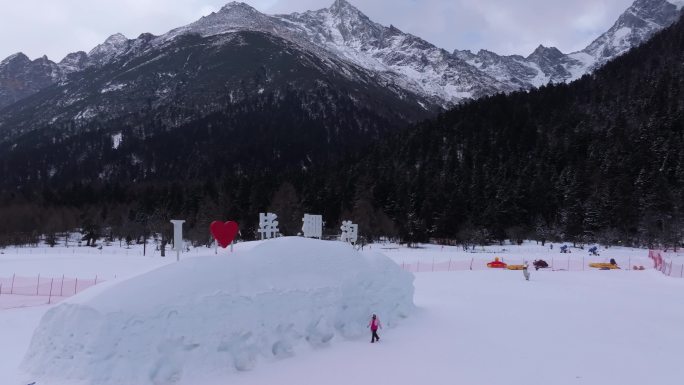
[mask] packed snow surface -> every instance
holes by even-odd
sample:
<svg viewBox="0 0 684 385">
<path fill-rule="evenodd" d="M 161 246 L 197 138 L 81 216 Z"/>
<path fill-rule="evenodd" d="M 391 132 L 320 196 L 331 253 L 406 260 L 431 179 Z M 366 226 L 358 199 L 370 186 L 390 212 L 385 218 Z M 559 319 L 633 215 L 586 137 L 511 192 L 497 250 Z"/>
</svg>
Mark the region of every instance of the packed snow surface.
<svg viewBox="0 0 684 385">
<path fill-rule="evenodd" d="M 321 347 L 346 338 L 354 340 L 365 334 L 369 314 L 378 313 L 385 326 L 393 326 L 413 310 L 413 277 L 384 255 L 377 253 L 358 253 L 348 244 L 296 238 L 282 238 L 261 243 L 250 250 L 224 255 L 186 259 L 117 284 L 102 285 L 49 310 L 43 317 L 34 334 L 23 367 L 37 379 L 46 378 L 71 384 L 196 384 L 207 378 L 218 378 L 231 372 L 250 370 L 260 361 L 272 361 L 293 355 L 304 346 Z"/>
<path fill-rule="evenodd" d="M 544 259 L 561 267 L 568 261 L 605 262 L 614 257 L 621 266 L 643 264 L 648 270 L 531 271 L 531 281 L 525 281 L 521 272 L 499 270 L 435 272 L 428 268 L 415 275 L 415 312 L 397 327 L 380 331 L 381 343 L 370 345 L 370 334 L 360 339 L 334 339 L 330 347 L 321 349 L 303 343 L 293 348 L 297 356 L 287 359 L 261 359 L 254 371 L 234 372 L 232 361 L 226 360 L 191 381 L 185 376 L 180 380 L 203 385 L 252 385 L 273 384 L 324 385 L 372 384 L 413 385 L 417 384 L 522 385 L 574 384 L 599 385 L 680 385 L 684 370 L 681 364 L 684 316 L 684 279 L 667 277 L 651 268 L 647 250 L 624 247 L 599 248 L 600 256 L 590 256 L 587 249 L 571 248 L 571 253 L 561 254 L 557 243 L 552 246 L 527 242 L 522 245 L 493 245 L 466 250 L 459 247 L 426 245 L 415 248 L 389 244 L 375 244 L 365 247 L 366 251 L 383 253 L 401 265 L 420 261 L 422 266 L 455 261 L 489 261 L 496 257 L 509 261 Z M 126 279 L 175 262 L 175 258 L 161 258 L 158 251 L 148 245 L 147 256 L 142 256 L 142 245 L 133 245 L 129 248 L 112 245 L 99 250 L 87 247 L 68 247 L 9 248 L 0 251 L 0 277 L 16 272 L 24 275 L 53 274 L 83 277 L 98 275 L 108 281 L 79 294 L 71 300 L 81 304 L 103 298 L 99 293 L 124 283 Z M 28 349 L 32 336 L 42 317 L 56 305 L 0 310 L 0 385 L 80 385 L 92 383 L 83 378 L 67 380 L 59 373 L 54 377 L 23 372 L 17 368 Z M 235 245 L 235 253 L 219 250 L 228 259 L 258 247 L 264 242 L 243 242 Z M 202 247 L 180 255 L 182 261 L 214 256 L 214 250 Z M 206 317 L 193 326 L 200 330 L 213 321 Z M 684 260 L 684 254 L 667 253 L 676 262 Z M 54 345 L 36 346 L 32 348 L 51 350 Z M 123 365 L 136 366 L 135 357 Z M 64 364 L 61 358 L 48 365 Z M 132 381 L 121 384 L 139 385 Z M 8 299 L 2 294 L 0 303 Z"/>
<path fill-rule="evenodd" d="M 381 334 L 381 344 L 344 343 L 331 349 L 273 365 L 266 370 L 256 370 L 224 382 L 216 381 L 209 384 L 253 385 L 283 383 L 306 385 L 384 384 L 401 385 L 427 384 L 436 385 L 642 385 L 646 384 L 679 385 L 684 377 L 684 368 L 681 364 L 684 335 L 681 328 L 684 321 L 684 280 L 665 277 L 655 270 L 637 271 L 533 272 L 531 281 L 525 281 L 520 271 L 475 271 L 417 274 L 415 301 L 420 310 L 398 328 Z"/>
</svg>

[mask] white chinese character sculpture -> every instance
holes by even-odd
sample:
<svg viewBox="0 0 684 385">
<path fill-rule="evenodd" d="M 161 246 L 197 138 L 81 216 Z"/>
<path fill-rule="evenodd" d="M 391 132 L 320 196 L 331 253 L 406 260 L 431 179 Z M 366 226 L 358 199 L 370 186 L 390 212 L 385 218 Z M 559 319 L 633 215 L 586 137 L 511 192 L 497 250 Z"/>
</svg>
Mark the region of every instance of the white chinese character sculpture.
<svg viewBox="0 0 684 385">
<path fill-rule="evenodd" d="M 315 238 L 322 239 L 322 230 L 323 224 L 322 215 L 316 215 L 304 214 L 303 220 L 302 232 L 304 237 L 311 238 Z"/>
<path fill-rule="evenodd" d="M 279 231 L 278 226 L 277 215 L 273 213 L 259 213 L 259 227 L 258 231 L 261 235 L 261 239 L 268 239 L 276 237 Z"/>
<path fill-rule="evenodd" d="M 353 244 L 356 243 L 358 235 L 358 224 L 354 224 L 350 221 L 343 221 L 341 227 L 342 233 L 339 239 L 344 242 L 349 242 Z"/>
</svg>

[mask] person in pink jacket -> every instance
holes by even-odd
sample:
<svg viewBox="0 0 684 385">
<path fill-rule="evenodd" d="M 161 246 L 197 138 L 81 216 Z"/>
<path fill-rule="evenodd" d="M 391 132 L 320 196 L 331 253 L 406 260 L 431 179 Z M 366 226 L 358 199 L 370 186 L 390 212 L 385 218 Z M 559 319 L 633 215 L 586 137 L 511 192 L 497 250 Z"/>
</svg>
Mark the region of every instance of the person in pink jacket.
<svg viewBox="0 0 684 385">
<path fill-rule="evenodd" d="M 373 314 L 370 321 L 368 325 L 372 332 L 372 336 L 371 343 L 374 343 L 375 341 L 379 341 L 379 337 L 377 333 L 377 329 L 382 329 L 382 326 L 378 317 L 374 314 Z"/>
</svg>

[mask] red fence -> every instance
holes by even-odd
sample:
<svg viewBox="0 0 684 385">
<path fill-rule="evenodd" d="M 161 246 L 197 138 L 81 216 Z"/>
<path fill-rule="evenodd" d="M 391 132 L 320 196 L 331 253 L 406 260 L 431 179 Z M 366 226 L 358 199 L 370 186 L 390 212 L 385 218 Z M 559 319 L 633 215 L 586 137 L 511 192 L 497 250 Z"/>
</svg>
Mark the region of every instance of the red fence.
<svg viewBox="0 0 684 385">
<path fill-rule="evenodd" d="M 436 262 L 425 262 L 401 263 L 402 269 L 411 272 L 441 272 L 454 271 L 477 270 L 488 270 L 487 264 L 492 259 L 476 258 L 472 258 L 468 260 L 461 259 Z M 559 258 L 555 257 L 545 261 L 549 264 L 549 270 L 558 271 L 578 271 L 591 270 L 590 263 L 604 263 L 608 262 L 610 258 L 589 257 L 583 258 Z M 621 268 L 631 270 L 640 266 L 649 267 L 651 264 L 649 259 L 645 257 L 615 257 L 616 261 Z M 518 258 L 500 258 L 501 261 L 510 265 L 522 265 L 525 260 Z M 527 260 L 530 265 L 530 269 L 533 269 L 532 260 Z"/>
<path fill-rule="evenodd" d="M 675 263 L 673 259 L 664 252 L 660 250 L 649 250 L 649 257 L 653 262 L 654 268 L 662 273 L 667 276 L 684 278 L 684 263 Z"/>
<path fill-rule="evenodd" d="M 26 277 L 14 275 L 11 277 L 0 277 L 0 309 L 4 309 L 55 303 L 63 299 L 74 295 L 95 285 L 102 281 L 96 277 L 89 279 L 63 277 Z"/>
</svg>

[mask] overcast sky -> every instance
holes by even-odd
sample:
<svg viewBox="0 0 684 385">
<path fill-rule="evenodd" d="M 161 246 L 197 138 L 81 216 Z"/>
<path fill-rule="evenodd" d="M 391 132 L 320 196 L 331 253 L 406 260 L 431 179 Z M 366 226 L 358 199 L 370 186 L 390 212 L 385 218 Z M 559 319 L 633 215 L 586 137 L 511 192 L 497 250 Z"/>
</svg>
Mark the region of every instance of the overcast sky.
<svg viewBox="0 0 684 385">
<path fill-rule="evenodd" d="M 452 50 L 456 48 L 473 50 L 486 49 L 502 54 L 528 54 L 540 44 L 557 47 L 566 52 L 582 49 L 610 26 L 634 0 L 349 0 L 373 20 L 384 25 L 392 24 L 402 30 L 418 36 L 440 47 Z M 0 59 L 22 50 L 32 59 L 45 54 L 57 62 L 68 53 L 80 50 L 88 51 L 112 34 L 120 32 L 131 38 L 145 32 L 161 34 L 175 27 L 189 23 L 220 8 L 227 0 L 0 0 Z M 287 13 L 328 7 L 334 0 L 245 0 L 249 4 L 264 13 Z"/>
</svg>

